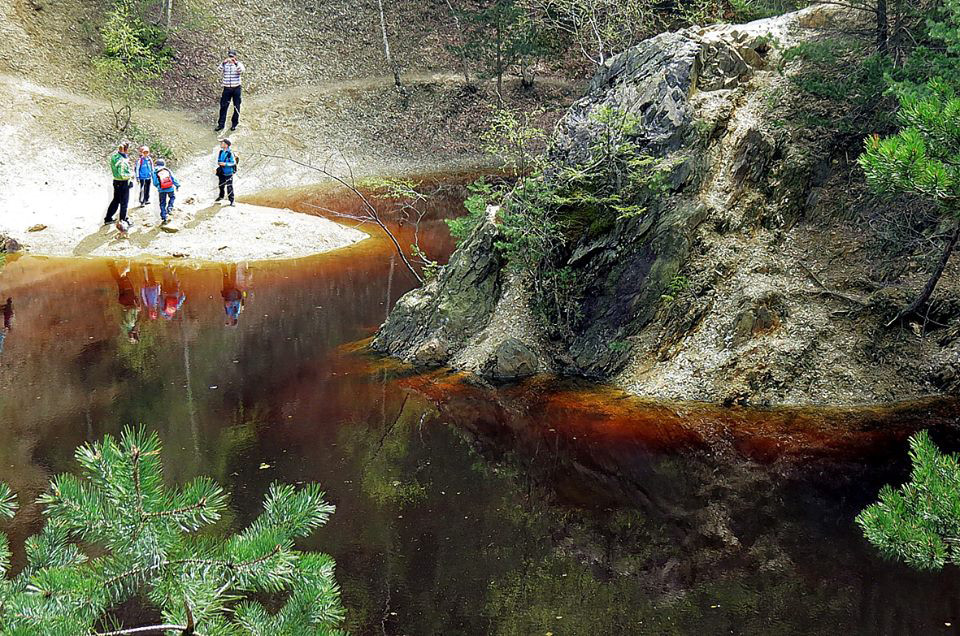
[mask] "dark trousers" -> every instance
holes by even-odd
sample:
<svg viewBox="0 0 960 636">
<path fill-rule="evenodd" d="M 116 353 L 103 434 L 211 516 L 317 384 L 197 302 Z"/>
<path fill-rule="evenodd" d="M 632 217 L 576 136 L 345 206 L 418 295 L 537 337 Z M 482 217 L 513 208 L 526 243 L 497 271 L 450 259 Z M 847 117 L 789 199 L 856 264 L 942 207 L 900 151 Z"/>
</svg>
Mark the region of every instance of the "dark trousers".
<svg viewBox="0 0 960 636">
<path fill-rule="evenodd" d="M 241 104 L 241 86 L 235 87 L 223 87 L 222 94 L 220 100 L 220 108 L 218 122 L 218 128 L 223 128 L 225 124 L 227 111 L 232 100 L 234 108 L 231 120 L 231 126 L 235 128 L 239 122 L 239 116 Z"/>
<path fill-rule="evenodd" d="M 167 192 L 159 191 L 159 199 L 161 218 L 162 220 L 166 220 L 169 214 L 173 211 L 173 207 L 175 202 L 175 192 L 171 191 Z"/>
<path fill-rule="evenodd" d="M 132 183 L 127 180 L 113 180 L 113 197 L 108 207 L 105 219 L 107 223 L 112 222 L 119 207 L 119 220 L 127 220 L 127 211 L 129 199 L 129 193 Z"/>
<path fill-rule="evenodd" d="M 224 191 L 226 190 L 229 201 L 232 203 L 234 202 L 234 197 L 233 174 L 229 175 L 225 175 L 221 172 L 218 173 L 219 187 L 219 199 L 224 198 Z"/>
<path fill-rule="evenodd" d="M 138 179 L 140 187 L 139 201 L 141 205 L 149 203 L 150 197 L 151 179 L 146 179 L 140 178 Z"/>
</svg>

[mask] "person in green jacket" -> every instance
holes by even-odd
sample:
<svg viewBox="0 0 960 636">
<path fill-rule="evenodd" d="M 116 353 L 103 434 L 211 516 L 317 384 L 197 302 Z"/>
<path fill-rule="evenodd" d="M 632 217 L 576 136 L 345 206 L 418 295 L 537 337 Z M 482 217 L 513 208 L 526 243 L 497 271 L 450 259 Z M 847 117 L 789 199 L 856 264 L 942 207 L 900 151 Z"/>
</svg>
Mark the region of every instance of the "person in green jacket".
<svg viewBox="0 0 960 636">
<path fill-rule="evenodd" d="M 113 179 L 113 197 L 108 207 L 104 224 L 113 223 L 115 214 L 119 208 L 119 221 L 127 222 L 127 211 L 129 199 L 129 192 L 132 187 L 133 169 L 128 157 L 129 142 L 120 142 L 117 152 L 112 155 L 110 160 Z"/>
</svg>

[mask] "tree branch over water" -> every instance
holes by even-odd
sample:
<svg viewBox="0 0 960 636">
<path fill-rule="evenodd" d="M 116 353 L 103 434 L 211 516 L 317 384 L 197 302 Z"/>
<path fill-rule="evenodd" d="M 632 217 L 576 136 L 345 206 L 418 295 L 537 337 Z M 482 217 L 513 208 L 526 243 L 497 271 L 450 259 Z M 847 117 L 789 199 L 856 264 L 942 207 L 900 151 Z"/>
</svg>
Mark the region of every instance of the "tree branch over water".
<svg viewBox="0 0 960 636">
<path fill-rule="evenodd" d="M 300 166 L 313 170 L 336 182 L 356 196 L 360 203 L 362 209 L 356 214 L 348 213 L 313 204 L 307 204 L 324 211 L 333 216 L 355 220 L 361 223 L 372 223 L 378 226 L 390 240 L 401 260 L 409 271 L 421 285 L 425 282 L 423 276 L 403 250 L 396 236 L 385 223 L 379 210 L 360 189 L 356 181 L 351 165 L 344 159 L 348 174 L 344 177 L 331 171 L 326 164 L 322 167 L 288 156 L 259 153 L 262 158 L 288 161 Z M 418 234 L 419 223 L 424 215 L 420 212 L 414 223 L 415 238 Z M 415 241 L 414 247 L 421 261 L 425 260 Z"/>
</svg>

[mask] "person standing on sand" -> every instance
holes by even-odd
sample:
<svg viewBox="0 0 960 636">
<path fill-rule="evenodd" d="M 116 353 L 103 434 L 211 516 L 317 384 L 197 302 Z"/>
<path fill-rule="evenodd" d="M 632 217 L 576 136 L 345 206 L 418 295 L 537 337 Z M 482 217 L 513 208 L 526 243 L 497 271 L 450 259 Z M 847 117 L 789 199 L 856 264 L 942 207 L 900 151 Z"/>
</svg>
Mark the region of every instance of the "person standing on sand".
<svg viewBox="0 0 960 636">
<path fill-rule="evenodd" d="M 141 207 L 145 206 L 150 204 L 150 189 L 154 167 L 154 161 L 150 154 L 150 149 L 146 146 L 141 146 L 140 151 L 140 155 L 137 160 L 136 168 L 137 178 L 140 186 L 139 197 L 139 203 Z"/>
<path fill-rule="evenodd" d="M 129 200 L 129 192 L 132 187 L 133 170 L 128 158 L 129 142 L 124 141 L 118 144 L 118 151 L 111 156 L 111 168 L 113 179 L 113 197 L 108 207 L 104 222 L 105 226 L 113 222 L 115 214 L 119 208 L 119 221 L 127 222 L 127 211 Z"/>
<path fill-rule="evenodd" d="M 232 143 L 228 138 L 221 140 L 221 149 L 218 154 L 216 174 L 218 178 L 219 192 L 218 197 L 214 200 L 218 202 L 224 199 L 225 193 L 225 189 L 228 197 L 230 206 L 234 206 L 234 176 L 237 165 L 236 156 L 232 148 Z"/>
<path fill-rule="evenodd" d="M 221 74 L 222 94 L 221 93 L 219 116 L 216 132 L 222 131 L 225 125 L 227 112 L 230 102 L 233 101 L 234 109 L 231 120 L 231 130 L 236 130 L 238 125 L 241 102 L 241 77 L 245 69 L 244 64 L 237 59 L 237 51 L 233 49 L 228 51 L 227 58 L 217 67 Z"/>
</svg>

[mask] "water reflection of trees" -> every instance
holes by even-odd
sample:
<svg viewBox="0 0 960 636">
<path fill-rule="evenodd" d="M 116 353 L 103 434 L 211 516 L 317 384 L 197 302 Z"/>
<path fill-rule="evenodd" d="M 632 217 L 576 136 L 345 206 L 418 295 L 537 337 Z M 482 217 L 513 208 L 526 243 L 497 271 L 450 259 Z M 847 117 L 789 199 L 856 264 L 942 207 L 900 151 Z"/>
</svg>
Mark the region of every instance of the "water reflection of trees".
<svg viewBox="0 0 960 636">
<path fill-rule="evenodd" d="M 939 580 L 902 571 L 869 556 L 849 521 L 871 489 L 856 486 L 871 465 L 849 461 L 833 466 L 823 463 L 773 469 L 713 448 L 667 452 L 624 440 L 612 444 L 588 437 L 572 438 L 540 418 L 536 401 L 502 399 L 495 391 L 466 392 L 441 399 L 439 416 L 471 450 L 473 471 L 484 481 L 501 481 L 503 536 L 525 537 L 516 543 L 500 542 L 482 557 L 516 565 L 490 583 L 482 611 L 491 634 L 574 633 L 758 633 L 809 634 L 914 632 L 936 624 L 937 604 L 929 600 L 931 593 L 942 594 L 943 586 L 958 589 L 957 577 Z M 904 590 L 903 576 L 914 579 Z"/>
</svg>

